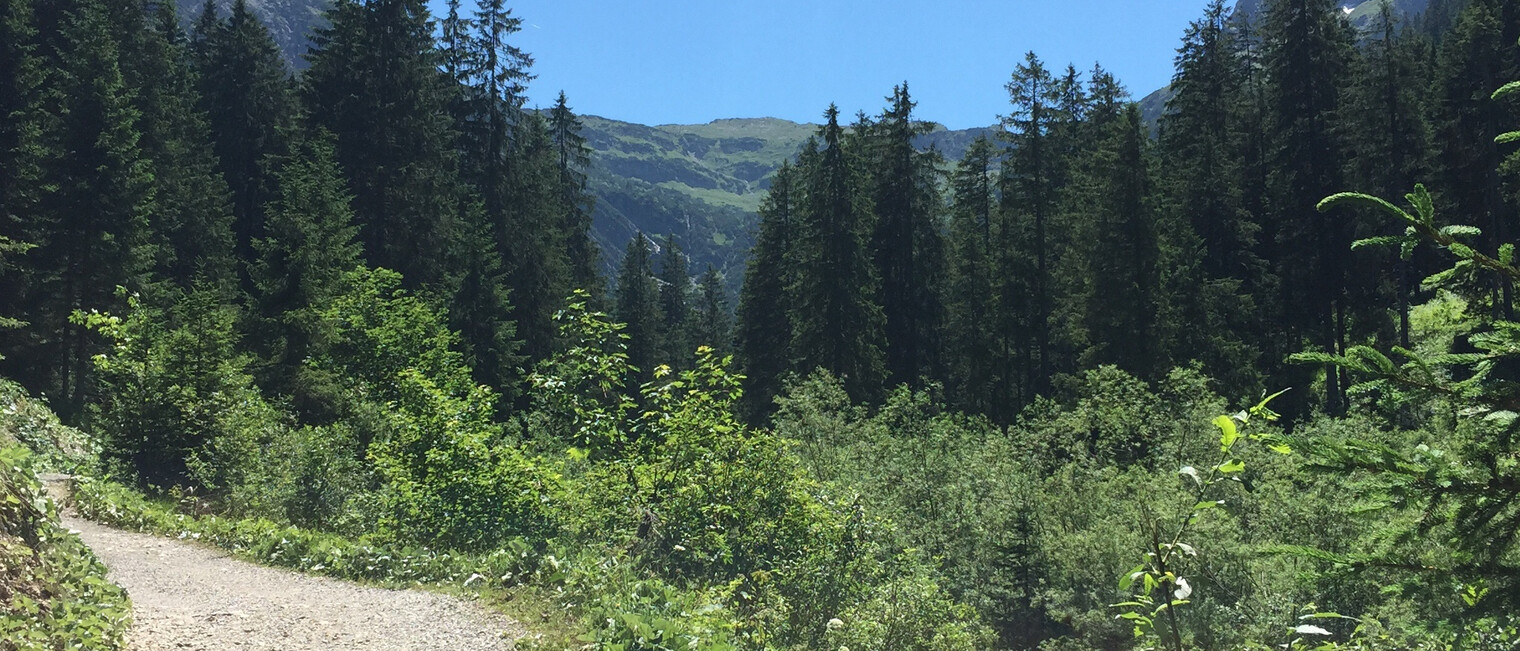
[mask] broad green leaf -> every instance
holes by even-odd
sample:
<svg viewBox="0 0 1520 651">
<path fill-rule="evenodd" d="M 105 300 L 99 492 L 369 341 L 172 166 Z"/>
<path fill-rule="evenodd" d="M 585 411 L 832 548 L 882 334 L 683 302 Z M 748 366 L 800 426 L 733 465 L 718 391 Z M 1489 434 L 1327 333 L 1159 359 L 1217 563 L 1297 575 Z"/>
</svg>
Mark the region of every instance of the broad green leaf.
<svg viewBox="0 0 1520 651">
<path fill-rule="evenodd" d="M 1243 472 L 1246 468 L 1245 463 L 1241 460 L 1235 459 L 1218 466 L 1218 472 L 1225 474 L 1233 474 Z"/>
<path fill-rule="evenodd" d="M 1120 580 L 1118 586 L 1120 590 L 1127 590 L 1133 585 L 1134 581 L 1145 573 L 1145 565 L 1136 566 L 1136 567 L 1129 572 L 1123 575 Z M 1116 604 L 1120 606 L 1125 604 Z"/>
<path fill-rule="evenodd" d="M 1221 430 L 1221 447 L 1225 450 L 1229 450 L 1239 438 L 1239 433 L 1235 420 L 1228 416 L 1218 416 L 1213 420 L 1213 424 Z"/>
</svg>

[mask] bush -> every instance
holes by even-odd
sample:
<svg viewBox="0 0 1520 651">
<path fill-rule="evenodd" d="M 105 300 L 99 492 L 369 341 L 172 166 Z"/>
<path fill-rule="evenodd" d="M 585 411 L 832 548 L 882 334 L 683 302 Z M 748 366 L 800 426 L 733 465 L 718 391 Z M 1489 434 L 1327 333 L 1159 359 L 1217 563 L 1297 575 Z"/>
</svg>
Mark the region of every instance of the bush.
<svg viewBox="0 0 1520 651">
<path fill-rule="evenodd" d="M 131 624 L 131 609 L 125 592 L 105 579 L 106 570 L 77 536 L 60 528 L 54 503 L 45 497 L 35 474 L 32 455 L 18 445 L 0 446 L 0 605 L 0 651 L 51 651 L 55 649 L 126 649 L 125 636 Z"/>
</svg>

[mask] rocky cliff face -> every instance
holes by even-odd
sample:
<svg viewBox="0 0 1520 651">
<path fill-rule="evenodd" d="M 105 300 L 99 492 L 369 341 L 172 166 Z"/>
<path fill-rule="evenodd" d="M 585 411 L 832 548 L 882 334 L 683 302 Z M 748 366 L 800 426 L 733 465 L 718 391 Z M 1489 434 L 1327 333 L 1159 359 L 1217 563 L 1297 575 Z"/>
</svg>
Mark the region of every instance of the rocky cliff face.
<svg viewBox="0 0 1520 651">
<path fill-rule="evenodd" d="M 307 52 L 313 30 L 325 24 L 324 13 L 331 5 L 331 0 L 245 0 L 251 10 L 265 22 L 286 58 L 294 69 L 304 69 L 306 65 L 303 55 Z M 189 26 L 203 11 L 206 0 L 176 0 L 176 7 L 180 18 Z M 229 12 L 234 0 L 211 0 L 217 7 L 224 18 Z"/>
</svg>

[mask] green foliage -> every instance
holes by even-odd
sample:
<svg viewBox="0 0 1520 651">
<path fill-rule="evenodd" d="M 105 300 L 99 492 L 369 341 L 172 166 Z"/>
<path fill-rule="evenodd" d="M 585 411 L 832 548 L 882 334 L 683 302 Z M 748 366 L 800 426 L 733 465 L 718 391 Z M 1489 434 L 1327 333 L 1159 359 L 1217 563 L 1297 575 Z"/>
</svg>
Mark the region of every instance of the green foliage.
<svg viewBox="0 0 1520 651">
<path fill-rule="evenodd" d="M 167 309 L 154 308 L 128 295 L 126 316 L 78 312 L 73 321 L 100 333 L 115 344 L 109 353 L 94 358 L 103 391 L 100 403 L 94 407 L 90 421 L 106 442 L 106 456 L 145 482 L 165 486 L 188 483 L 192 480 L 189 461 L 206 444 L 245 426 L 260 427 L 273 417 L 270 408 L 264 404 L 245 369 L 246 360 L 236 353 L 235 313 L 213 292 L 197 291 Z M 210 477 L 198 477 L 197 481 L 216 481 Z"/>
<path fill-rule="evenodd" d="M 126 649 L 126 634 L 131 624 L 131 608 L 125 591 L 106 580 L 106 570 L 77 536 L 60 527 L 54 502 L 45 496 L 34 471 L 34 458 L 23 448 L 10 444 L 0 446 L 0 604 L 0 648 L 17 651 L 40 651 L 71 648 L 104 649 Z"/>
<path fill-rule="evenodd" d="M 0 445 L 22 444 L 31 452 L 30 465 L 36 469 L 57 472 L 75 472 L 92 470 L 97 463 L 101 449 L 99 441 L 81 431 L 62 424 L 56 415 L 41 402 L 31 397 L 23 387 L 13 381 L 0 379 Z"/>
</svg>

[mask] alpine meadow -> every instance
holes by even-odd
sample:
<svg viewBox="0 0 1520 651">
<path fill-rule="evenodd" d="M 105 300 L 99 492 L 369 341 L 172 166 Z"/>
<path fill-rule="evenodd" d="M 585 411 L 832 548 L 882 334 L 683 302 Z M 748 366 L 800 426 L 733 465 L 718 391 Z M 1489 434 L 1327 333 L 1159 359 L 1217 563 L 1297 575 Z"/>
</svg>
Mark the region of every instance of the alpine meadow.
<svg viewBox="0 0 1520 651">
<path fill-rule="evenodd" d="M 816 124 L 733 114 L 703 125 L 644 125 L 576 112 L 571 94 L 543 89 L 525 39 L 534 18 L 502 0 L 0 0 L 0 651 L 199 649 L 578 649 L 586 651 L 1514 651 L 1520 636 L 1520 0 L 1201 0 L 1176 49 L 1170 85 L 1137 99 L 1111 69 L 1024 56 L 1004 61 L 1003 106 L 982 128 L 950 129 L 920 114 L 917 80 L 882 88 L 866 112 L 816 99 Z M 256 589 L 265 565 L 292 588 Z"/>
</svg>

